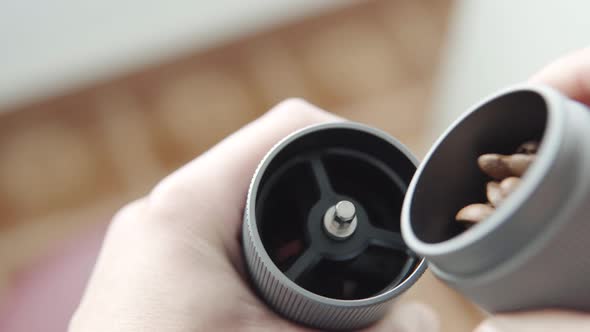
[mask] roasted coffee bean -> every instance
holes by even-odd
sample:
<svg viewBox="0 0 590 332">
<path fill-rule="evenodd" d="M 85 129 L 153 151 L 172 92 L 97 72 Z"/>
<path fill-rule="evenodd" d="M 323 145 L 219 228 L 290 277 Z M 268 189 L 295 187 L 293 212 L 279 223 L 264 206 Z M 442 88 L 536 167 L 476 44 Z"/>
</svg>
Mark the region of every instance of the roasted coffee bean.
<svg viewBox="0 0 590 332">
<path fill-rule="evenodd" d="M 520 183 L 521 179 L 517 177 L 508 177 L 500 182 L 492 181 L 488 182 L 486 186 L 486 195 L 489 201 L 493 206 L 497 208 L 516 188 Z"/>
<path fill-rule="evenodd" d="M 478 165 L 482 171 L 491 177 L 498 180 L 502 180 L 508 177 L 515 176 L 519 176 L 523 175 L 530 165 L 535 159 L 535 155 L 519 154 L 508 155 L 492 154 L 483 154 L 478 159 Z"/>
<path fill-rule="evenodd" d="M 513 175 L 519 177 L 523 175 L 535 159 L 536 155 L 518 154 L 514 154 L 512 155 L 503 157 L 502 159 L 507 165 Z"/>
<path fill-rule="evenodd" d="M 480 169 L 486 174 L 495 179 L 500 180 L 513 175 L 511 170 L 503 159 L 504 156 L 499 154 L 483 154 L 478 159 L 478 164 Z"/>
<path fill-rule="evenodd" d="M 488 200 L 494 207 L 498 207 L 503 200 L 504 200 L 505 196 L 503 192 L 500 187 L 500 183 L 495 181 L 491 181 L 487 183 L 486 188 L 486 195 L 488 199 Z"/>
<path fill-rule="evenodd" d="M 456 220 L 462 222 L 471 224 L 479 222 L 487 218 L 494 212 L 494 208 L 487 204 L 483 204 L 478 203 L 472 204 L 466 206 L 459 211 L 456 215 Z"/>
<path fill-rule="evenodd" d="M 500 182 L 499 186 L 502 193 L 505 197 L 512 193 L 518 186 L 520 184 L 521 180 L 520 178 L 516 177 L 508 177 Z"/>
<path fill-rule="evenodd" d="M 486 185 L 486 196 L 489 202 L 488 204 L 477 203 L 468 205 L 461 209 L 456 215 L 456 220 L 469 225 L 479 222 L 489 217 L 502 202 L 517 188 L 521 181 L 519 177 L 524 174 L 535 159 L 539 144 L 537 141 L 529 141 L 520 145 L 517 149 L 516 153 L 511 155 L 493 154 L 483 154 L 477 160 L 479 168 L 487 175 L 498 181 L 489 181 Z"/>
<path fill-rule="evenodd" d="M 539 147 L 539 143 L 536 141 L 527 141 L 519 146 L 516 151 L 516 153 L 529 154 L 533 154 L 537 153 Z"/>
</svg>

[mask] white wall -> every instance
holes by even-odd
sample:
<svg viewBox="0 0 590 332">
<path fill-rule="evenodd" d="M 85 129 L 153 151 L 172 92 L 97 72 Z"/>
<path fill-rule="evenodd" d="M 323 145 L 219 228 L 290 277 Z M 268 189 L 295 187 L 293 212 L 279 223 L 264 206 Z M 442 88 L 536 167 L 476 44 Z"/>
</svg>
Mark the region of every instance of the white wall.
<svg viewBox="0 0 590 332">
<path fill-rule="evenodd" d="M 351 1 L 335 0 L 261 0 L 253 1 L 231 0 L 176 0 L 164 1 L 142 0 L 2 0 L 0 6 L 0 109 L 29 99 L 59 92 L 86 82 L 109 77 L 188 50 L 203 48 L 262 29 L 274 24 L 295 19 L 305 15 L 315 14 L 333 7 L 346 5 Z"/>
<path fill-rule="evenodd" d="M 546 63 L 564 53 L 590 45 L 590 0 L 461 0 L 456 5 L 449 40 L 437 86 L 437 96 L 433 105 L 435 112 L 432 125 L 433 139 L 437 136 L 459 115 L 476 101 L 502 87 L 525 80 Z"/>
</svg>

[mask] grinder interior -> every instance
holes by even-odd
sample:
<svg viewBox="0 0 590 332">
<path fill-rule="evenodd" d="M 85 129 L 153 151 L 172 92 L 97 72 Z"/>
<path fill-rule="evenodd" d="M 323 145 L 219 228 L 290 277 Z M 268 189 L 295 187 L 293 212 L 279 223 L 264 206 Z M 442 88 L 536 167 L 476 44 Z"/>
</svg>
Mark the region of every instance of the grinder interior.
<svg viewBox="0 0 590 332">
<path fill-rule="evenodd" d="M 544 99 L 538 92 L 522 90 L 500 96 L 484 103 L 457 123 L 442 139 L 426 161 L 415 188 L 411 203 L 410 217 L 413 231 L 420 240 L 427 243 L 439 243 L 454 237 L 464 231 L 465 227 L 454 219 L 457 211 L 468 204 L 486 202 L 485 186 L 489 179 L 478 167 L 477 160 L 480 155 L 487 153 L 512 154 L 521 143 L 530 140 L 542 141 L 549 113 Z"/>
<path fill-rule="evenodd" d="M 366 298 L 396 286 L 413 272 L 420 260 L 407 248 L 400 235 L 400 215 L 404 195 L 415 170 L 414 162 L 390 142 L 369 132 L 346 127 L 333 127 L 308 133 L 287 144 L 274 154 L 260 181 L 255 204 L 257 225 L 265 249 L 274 263 L 287 277 L 300 286 L 316 294 L 331 298 L 350 300 Z M 353 232 L 345 238 L 337 238 L 329 234 L 324 223 L 339 202 L 345 202 L 355 208 L 355 223 Z"/>
</svg>

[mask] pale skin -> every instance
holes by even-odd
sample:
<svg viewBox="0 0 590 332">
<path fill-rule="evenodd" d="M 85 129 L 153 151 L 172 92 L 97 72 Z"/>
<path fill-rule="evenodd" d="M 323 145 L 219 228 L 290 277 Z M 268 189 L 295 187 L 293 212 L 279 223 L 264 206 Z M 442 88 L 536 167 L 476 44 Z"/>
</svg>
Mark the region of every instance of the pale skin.
<svg viewBox="0 0 590 332">
<path fill-rule="evenodd" d="M 122 332 L 141 331 L 175 332 L 206 331 L 312 331 L 281 318 L 267 307 L 253 292 L 246 280 L 239 239 L 242 216 L 248 185 L 258 163 L 264 155 L 277 141 L 297 129 L 317 123 L 343 120 L 301 100 L 293 99 L 281 103 L 268 113 L 235 133 L 199 157 L 164 179 L 145 197 L 125 207 L 114 217 L 85 295 L 70 325 L 70 332 L 118 331 Z M 414 303 L 396 306 L 384 320 L 365 331 L 436 331 L 438 323 L 433 313 L 425 306 Z"/>
<path fill-rule="evenodd" d="M 313 331 L 283 319 L 268 308 L 254 293 L 246 280 L 239 239 L 239 233 L 248 185 L 257 164 L 267 151 L 279 140 L 293 131 L 312 124 L 343 120 L 303 101 L 295 99 L 283 102 L 268 113 L 227 138 L 202 155 L 164 179 L 145 197 L 127 205 L 113 218 L 92 276 L 84 296 L 70 324 L 69 332 L 93 332 L 98 331 L 121 332 L 149 331 L 168 332 L 214 331 Z M 549 331 L 574 332 L 590 330 L 590 315 L 551 311 L 496 316 L 488 319 L 477 328 L 476 332 L 509 331 Z M 553 86 L 575 99 L 590 104 L 590 49 L 573 54 L 550 65 L 533 77 L 532 80 Z M 439 331 L 439 323 L 433 311 L 421 304 L 400 302 L 394 305 L 384 319 L 363 331 L 370 332 Z"/>
</svg>

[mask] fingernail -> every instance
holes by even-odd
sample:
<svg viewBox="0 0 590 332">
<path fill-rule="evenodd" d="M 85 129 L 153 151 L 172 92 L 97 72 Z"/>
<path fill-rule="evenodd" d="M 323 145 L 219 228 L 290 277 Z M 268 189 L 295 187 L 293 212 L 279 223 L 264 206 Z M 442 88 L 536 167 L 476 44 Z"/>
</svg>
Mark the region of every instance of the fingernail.
<svg viewBox="0 0 590 332">
<path fill-rule="evenodd" d="M 393 331 L 398 332 L 436 332 L 440 331 L 440 324 L 436 313 L 426 305 L 419 303 L 412 302 L 410 303 L 405 303 L 397 305 L 394 311 L 393 319 L 392 320 L 394 327 Z"/>
</svg>

